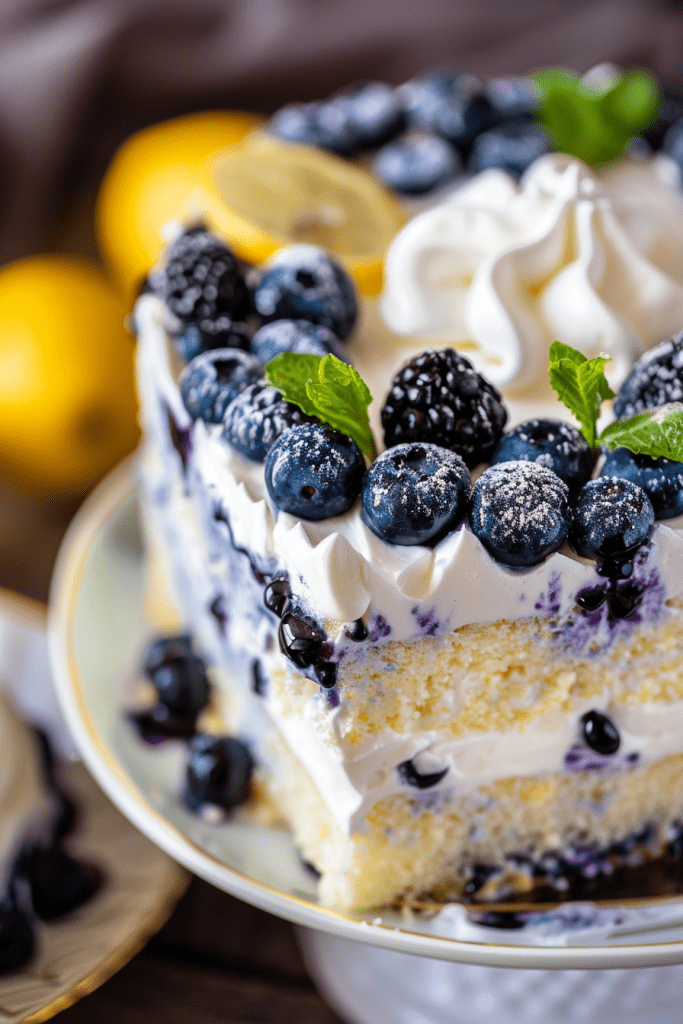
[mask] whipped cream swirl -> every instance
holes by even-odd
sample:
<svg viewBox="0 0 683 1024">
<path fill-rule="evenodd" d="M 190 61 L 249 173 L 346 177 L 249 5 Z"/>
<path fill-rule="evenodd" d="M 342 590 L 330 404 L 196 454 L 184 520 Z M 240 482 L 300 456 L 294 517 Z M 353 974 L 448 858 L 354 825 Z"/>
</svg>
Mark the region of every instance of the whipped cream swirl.
<svg viewBox="0 0 683 1024">
<path fill-rule="evenodd" d="M 479 174 L 443 202 L 413 218 L 398 235 L 388 251 L 382 311 L 389 326 L 398 333 L 456 345 L 497 386 L 516 391 L 539 382 L 547 371 L 547 349 L 555 339 L 574 346 L 590 358 L 604 351 L 613 358 L 611 380 L 619 383 L 641 352 L 683 327 L 683 199 L 678 171 L 666 157 L 647 161 L 619 161 L 598 174 L 576 158 L 554 153 L 533 163 L 518 185 L 504 171 L 492 170 Z"/>
</svg>

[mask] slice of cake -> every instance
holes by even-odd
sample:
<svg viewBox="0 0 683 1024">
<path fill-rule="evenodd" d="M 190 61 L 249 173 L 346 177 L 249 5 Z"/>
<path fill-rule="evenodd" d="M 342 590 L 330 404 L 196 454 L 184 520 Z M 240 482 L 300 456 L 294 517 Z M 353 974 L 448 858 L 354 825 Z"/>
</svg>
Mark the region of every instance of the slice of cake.
<svg viewBox="0 0 683 1024">
<path fill-rule="evenodd" d="M 139 388 L 145 441 L 141 456 L 143 502 L 152 557 L 166 567 L 183 618 L 222 688 L 226 729 L 249 742 L 258 771 L 291 826 L 303 858 L 318 870 L 321 902 L 338 910 L 362 910 L 421 896 L 487 899 L 550 888 L 557 896 L 636 857 L 658 857 L 679 837 L 683 812 L 683 543 L 678 462 L 640 455 L 604 469 L 544 382 L 549 343 L 562 331 L 564 359 L 573 343 L 602 367 L 607 348 L 618 384 L 641 352 L 683 324 L 683 199 L 656 161 L 623 162 L 598 175 L 573 158 L 541 156 L 517 185 L 500 171 L 489 171 L 407 225 L 388 254 L 384 325 L 373 302 L 358 304 L 349 279 L 337 262 L 312 246 L 293 246 L 248 275 L 221 242 L 199 226 L 176 235 L 135 309 Z M 626 415 L 681 399 L 680 341 L 673 341 L 640 364 L 622 392 Z M 357 414 L 362 388 L 344 362 L 350 360 L 372 391 L 371 423 L 387 449 L 375 457 Z M 282 388 L 261 378 L 261 364 L 284 352 L 304 359 L 302 381 L 285 358 Z M 310 367 L 333 354 L 316 392 Z"/>
</svg>

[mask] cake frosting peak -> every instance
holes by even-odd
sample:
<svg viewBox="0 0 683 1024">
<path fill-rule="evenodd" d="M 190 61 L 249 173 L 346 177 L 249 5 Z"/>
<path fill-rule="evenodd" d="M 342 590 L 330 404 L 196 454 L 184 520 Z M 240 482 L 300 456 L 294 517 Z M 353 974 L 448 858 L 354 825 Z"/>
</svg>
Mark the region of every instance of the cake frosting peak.
<svg viewBox="0 0 683 1024">
<path fill-rule="evenodd" d="M 620 382 L 639 354 L 679 328 L 683 318 L 683 200 L 677 171 L 665 157 L 647 161 L 623 160 L 597 172 L 565 154 L 551 154 L 533 162 L 518 186 L 510 176 L 496 169 L 477 175 L 440 204 L 414 217 L 398 235 L 388 251 L 382 309 L 387 323 L 396 332 L 454 344 L 496 385 L 515 392 L 534 385 L 546 374 L 548 348 L 555 339 L 576 347 L 590 358 L 604 351 L 611 356 L 610 376 Z"/>
</svg>

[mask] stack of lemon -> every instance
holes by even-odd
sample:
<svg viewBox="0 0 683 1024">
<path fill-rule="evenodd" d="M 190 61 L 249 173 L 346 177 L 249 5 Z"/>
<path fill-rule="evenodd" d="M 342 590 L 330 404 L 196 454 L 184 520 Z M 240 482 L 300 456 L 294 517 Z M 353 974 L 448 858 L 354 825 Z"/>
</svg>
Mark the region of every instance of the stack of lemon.
<svg viewBox="0 0 683 1024">
<path fill-rule="evenodd" d="M 101 187 L 96 210 L 96 232 L 109 275 L 84 262 L 58 257 L 28 259 L 0 270 L 0 475 L 26 489 L 41 495 L 85 491 L 134 446 L 137 439 L 131 339 L 123 325 L 139 287 L 163 246 L 163 227 L 169 220 L 201 216 L 247 263 L 260 264 L 283 246 L 297 241 L 314 242 L 334 252 L 355 277 L 362 294 L 375 295 L 380 290 L 384 251 L 404 219 L 401 207 L 366 170 L 320 151 L 283 142 L 260 132 L 261 118 L 238 112 L 211 112 L 174 119 L 136 133 L 116 153 Z"/>
</svg>

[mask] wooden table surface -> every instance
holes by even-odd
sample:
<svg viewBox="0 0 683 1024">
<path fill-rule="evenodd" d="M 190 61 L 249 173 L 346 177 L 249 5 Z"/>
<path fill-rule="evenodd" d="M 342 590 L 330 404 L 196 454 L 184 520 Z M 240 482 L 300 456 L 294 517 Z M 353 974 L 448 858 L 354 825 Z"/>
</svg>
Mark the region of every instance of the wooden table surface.
<svg viewBox="0 0 683 1024">
<path fill-rule="evenodd" d="M 247 905 L 195 878 L 167 924 L 125 968 L 94 992 L 58 1016 L 61 1024 L 248 1024 L 340 1024 L 340 1019 L 320 998 L 306 972 L 291 924 Z M 39 503 L 0 481 L 0 586 L 46 601 L 51 573 L 59 542 L 79 502 Z"/>
</svg>

